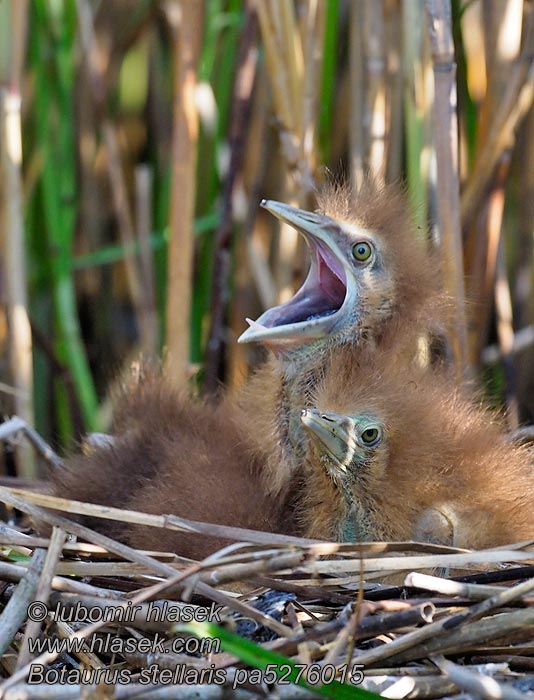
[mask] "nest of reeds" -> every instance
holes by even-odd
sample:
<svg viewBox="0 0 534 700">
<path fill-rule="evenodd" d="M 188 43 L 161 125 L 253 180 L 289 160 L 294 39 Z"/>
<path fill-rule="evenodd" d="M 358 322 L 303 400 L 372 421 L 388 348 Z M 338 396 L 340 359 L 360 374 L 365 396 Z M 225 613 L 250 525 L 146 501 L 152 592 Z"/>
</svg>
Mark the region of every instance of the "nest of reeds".
<svg viewBox="0 0 534 700">
<path fill-rule="evenodd" d="M 53 526 L 49 540 L 3 525 L 1 575 L 5 607 L 0 617 L 0 641 L 4 679 L 0 684 L 0 696 L 6 700 L 38 698 L 306 698 L 311 697 L 358 698 L 371 692 L 391 698 L 443 698 L 463 693 L 488 698 L 528 698 L 534 691 L 534 574 L 532 542 L 477 552 L 419 543 L 377 543 L 355 544 L 323 543 L 192 522 L 173 516 L 156 516 L 64 500 L 28 490 L 0 486 L 0 500 L 17 512 Z M 236 541 L 199 563 L 168 553 L 138 551 L 73 521 L 69 512 L 226 537 Z"/>
</svg>

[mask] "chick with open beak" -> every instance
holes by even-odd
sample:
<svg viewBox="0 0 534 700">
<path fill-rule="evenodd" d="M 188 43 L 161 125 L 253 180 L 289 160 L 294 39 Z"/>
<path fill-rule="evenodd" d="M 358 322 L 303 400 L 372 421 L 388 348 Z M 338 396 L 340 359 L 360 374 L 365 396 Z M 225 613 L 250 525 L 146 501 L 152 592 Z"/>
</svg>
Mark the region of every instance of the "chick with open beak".
<svg viewBox="0 0 534 700">
<path fill-rule="evenodd" d="M 402 350 L 399 345 L 396 363 L 411 364 L 419 334 L 443 329 L 445 306 L 442 301 L 439 269 L 427 241 L 414 230 L 403 194 L 395 187 L 378 185 L 370 180 L 357 192 L 345 187 L 331 187 L 318 196 L 320 213 L 309 212 L 277 202 L 263 200 L 262 205 L 279 219 L 295 227 L 305 238 L 311 253 L 310 267 L 305 281 L 292 299 L 263 313 L 240 337 L 239 342 L 262 342 L 272 351 L 270 358 L 252 377 L 239 398 L 247 430 L 264 454 L 266 484 L 270 492 L 278 495 L 286 493 L 306 448 L 308 438 L 300 420 L 300 408 L 309 405 L 310 396 L 332 354 L 342 353 L 347 363 L 359 363 L 362 351 L 385 349 L 398 344 L 399 331 L 409 329 L 408 344 Z"/>
</svg>

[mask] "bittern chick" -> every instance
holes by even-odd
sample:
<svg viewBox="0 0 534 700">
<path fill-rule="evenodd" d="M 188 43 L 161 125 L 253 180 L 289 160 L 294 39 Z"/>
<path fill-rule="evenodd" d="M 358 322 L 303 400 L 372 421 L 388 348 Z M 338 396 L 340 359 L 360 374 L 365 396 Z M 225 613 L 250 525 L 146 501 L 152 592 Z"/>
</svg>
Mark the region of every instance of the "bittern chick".
<svg viewBox="0 0 534 700">
<path fill-rule="evenodd" d="M 54 474 L 54 493 L 59 496 L 108 506 L 123 507 L 153 514 L 174 514 L 188 519 L 265 531 L 282 531 L 289 528 L 287 517 L 281 522 L 277 507 L 262 488 L 259 463 L 246 449 L 245 439 L 228 406 L 213 407 L 192 398 L 174 387 L 165 376 L 149 373 L 138 387 L 129 387 L 119 401 L 116 414 L 119 431 L 110 442 L 67 460 L 64 468 Z M 174 551 L 185 557 L 201 558 L 228 543 L 217 539 L 150 527 L 141 527 L 117 521 L 84 518 L 85 523 L 106 534 L 146 549 Z"/>
<path fill-rule="evenodd" d="M 334 363 L 330 369 L 336 376 L 336 382 L 328 382 L 328 375 L 316 393 L 316 407 L 302 411 L 301 420 L 311 439 L 305 474 L 305 497 L 300 506 L 301 529 L 306 536 L 357 541 L 384 540 L 415 540 L 478 549 L 534 538 L 534 467 L 528 450 L 509 441 L 498 418 L 488 410 L 474 404 L 432 372 L 413 373 L 408 377 L 391 364 L 389 357 L 369 365 L 366 378 L 359 370 L 357 392 L 352 394 L 343 388 L 354 385 L 354 369 Z"/>
<path fill-rule="evenodd" d="M 305 282 L 290 301 L 270 309 L 260 316 L 240 338 L 240 342 L 262 342 L 273 351 L 269 361 L 255 373 L 239 400 L 251 425 L 249 431 L 266 455 L 266 484 L 273 493 L 284 493 L 306 449 L 307 438 L 299 419 L 301 407 L 307 405 L 315 386 L 332 354 L 343 348 L 348 362 L 357 362 L 362 348 L 376 348 L 377 352 L 397 344 L 399 331 L 410 330 L 408 348 L 398 350 L 397 363 L 411 364 L 419 334 L 442 329 L 446 308 L 441 295 L 438 265 L 423 237 L 411 221 L 404 196 L 397 187 L 382 186 L 368 180 L 358 192 L 346 187 L 327 187 L 319 197 L 319 213 L 305 211 L 277 202 L 264 200 L 261 205 L 281 220 L 295 227 L 305 238 L 311 253 L 311 264 Z M 280 450 L 284 457 L 280 466 Z"/>
</svg>

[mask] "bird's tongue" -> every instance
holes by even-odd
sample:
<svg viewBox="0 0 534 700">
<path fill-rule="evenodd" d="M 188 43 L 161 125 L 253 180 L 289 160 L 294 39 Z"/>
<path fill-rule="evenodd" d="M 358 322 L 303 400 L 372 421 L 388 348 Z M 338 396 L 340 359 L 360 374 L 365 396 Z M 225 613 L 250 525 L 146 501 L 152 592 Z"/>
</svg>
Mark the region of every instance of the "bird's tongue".
<svg viewBox="0 0 534 700">
<path fill-rule="evenodd" d="M 338 262 L 325 246 L 317 246 L 315 251 L 316 257 L 316 270 L 314 275 L 310 275 L 303 286 L 295 296 L 285 307 L 282 322 L 277 325 L 308 321 L 330 315 L 339 310 L 345 300 L 346 290 L 343 272 Z"/>
<path fill-rule="evenodd" d="M 278 327 L 295 323 L 310 321 L 331 315 L 340 309 L 345 299 L 346 291 L 343 271 L 335 258 L 324 246 L 316 248 L 315 272 L 309 274 L 305 283 L 291 300 L 266 312 L 263 316 L 263 323 L 246 319 L 250 326 L 256 330 Z"/>
</svg>

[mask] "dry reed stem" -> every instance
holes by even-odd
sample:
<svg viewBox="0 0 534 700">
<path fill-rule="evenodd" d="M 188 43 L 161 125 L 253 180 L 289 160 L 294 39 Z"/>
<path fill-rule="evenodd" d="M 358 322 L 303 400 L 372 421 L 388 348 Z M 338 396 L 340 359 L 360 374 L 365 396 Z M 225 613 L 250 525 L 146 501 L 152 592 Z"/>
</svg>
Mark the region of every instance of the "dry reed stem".
<svg viewBox="0 0 534 700">
<path fill-rule="evenodd" d="M 169 376 L 178 382 L 184 382 L 188 375 L 190 340 L 190 316 L 192 280 L 196 157 L 198 136 L 198 117 L 195 99 L 198 59 L 203 28 L 203 4 L 193 0 L 182 0 L 168 5 L 174 30 L 173 66 L 174 70 L 173 105 L 173 129 L 171 151 L 171 192 L 167 272 L 166 343 L 166 364 Z"/>
<path fill-rule="evenodd" d="M 77 593 L 81 595 L 102 595 L 101 590 L 88 584 L 59 576 L 54 576 L 51 582 L 51 586 L 55 590 L 67 592 Z M 21 580 L 27 573 L 28 568 L 20 564 L 12 564 L 4 562 L 0 562 L 0 577 L 5 581 L 15 583 Z M 106 588 L 106 595 L 112 595 L 113 592 Z"/>
<path fill-rule="evenodd" d="M 301 134 L 304 157 L 313 171 L 315 170 L 317 153 L 317 143 L 316 145 L 318 109 L 321 81 L 321 71 L 323 59 L 324 34 L 325 26 L 325 3 L 320 0 L 310 0 L 308 12 L 305 16 L 302 31 L 305 70 L 303 75 L 302 122 Z"/>
<path fill-rule="evenodd" d="M 128 198 L 128 194 L 121 161 L 117 130 L 109 119 L 105 117 L 101 127 L 106 150 L 113 203 L 119 234 L 125 253 L 124 261 L 125 261 L 130 296 L 139 328 L 141 348 L 146 351 L 155 344 L 153 336 L 153 328 L 147 315 L 148 308 L 145 303 L 144 287 L 134 251 L 135 247 L 135 240 L 134 227 Z"/>
<path fill-rule="evenodd" d="M 385 149 L 386 127 L 386 63 L 384 33 L 384 9 L 382 1 L 378 3 L 373 0 L 364 0 L 364 19 L 363 34 L 364 72 L 366 79 L 366 88 L 364 126 L 368 128 L 365 143 L 365 170 L 370 172 L 380 180 L 384 178 L 386 170 L 386 154 Z"/>
<path fill-rule="evenodd" d="M 513 359 L 514 336 L 512 302 L 505 258 L 504 243 L 501 235 L 497 253 L 495 286 L 494 290 L 495 304 L 496 326 L 502 364 L 504 371 L 504 390 L 506 409 L 506 419 L 509 430 L 513 431 L 519 428 L 519 409 L 517 397 L 517 387 L 516 374 Z"/>
<path fill-rule="evenodd" d="M 275 114 L 280 123 L 282 129 L 288 132 L 294 131 L 294 119 L 290 99 L 291 92 L 289 86 L 288 76 L 284 66 L 280 35 L 276 28 L 275 22 L 278 18 L 275 5 L 273 13 L 267 3 L 260 0 L 256 0 L 255 5 L 259 21 L 263 44 L 265 49 L 266 63 L 272 92 Z"/>
<path fill-rule="evenodd" d="M 235 340 L 242 332 L 245 318 L 254 316 L 255 308 L 251 305 L 255 292 L 259 297 L 261 311 L 276 304 L 276 289 L 273 276 L 267 262 L 268 252 L 260 244 L 260 238 L 267 239 L 267 234 L 260 236 L 260 228 L 266 229 L 266 217 L 258 217 L 257 202 L 261 200 L 264 173 L 272 138 L 269 138 L 267 99 L 268 87 L 264 68 L 261 62 L 258 67 L 249 131 L 249 143 L 258 146 L 246 149 L 239 194 L 248 193 L 248 206 L 238 231 L 238 237 L 234 251 L 235 276 L 230 315 L 231 338 Z M 236 342 L 230 342 L 228 346 L 228 365 L 226 375 L 227 391 L 232 392 L 239 388 L 245 380 L 250 366 L 248 360 L 250 349 Z"/>
<path fill-rule="evenodd" d="M 30 565 L 25 574 L 18 583 L 16 590 L 0 615 L 0 656 L 4 654 L 11 643 L 18 630 L 27 618 L 27 613 L 28 605 L 34 600 L 39 581 L 46 557 L 46 551 L 40 549 L 35 551 Z"/>
<path fill-rule="evenodd" d="M 53 528 L 49 546 L 46 552 L 46 556 L 37 587 L 32 601 L 39 601 L 46 604 L 50 594 L 52 581 L 54 574 L 66 537 L 66 533 L 62 530 L 57 528 Z M 34 619 L 29 619 L 26 626 L 17 661 L 16 667 L 19 668 L 29 662 L 31 658 L 29 646 L 29 641 L 38 637 L 41 629 L 41 622 Z"/>
<path fill-rule="evenodd" d="M 465 296 L 459 198 L 457 121 L 456 68 L 452 35 L 452 20 L 450 0 L 426 0 L 426 16 L 431 45 L 435 84 L 433 116 L 437 171 L 438 222 L 440 233 L 445 291 L 454 302 L 454 321 L 450 325 L 448 334 L 455 364 L 458 383 L 462 383 L 468 374 L 469 365 L 465 308 Z"/>
<path fill-rule="evenodd" d="M 502 591 L 465 611 L 459 613 L 452 617 L 446 617 L 430 624 L 424 628 L 418 629 L 399 638 L 382 647 L 372 649 L 357 656 L 358 663 L 366 665 L 373 665 L 393 657 L 406 659 L 419 658 L 417 651 L 412 653 L 413 649 L 417 650 L 421 644 L 438 637 L 438 647 L 454 646 L 457 642 L 457 631 L 460 626 L 459 634 L 467 628 L 465 623 L 477 621 L 486 614 L 508 604 L 523 595 L 534 590 L 534 579 L 530 579 L 524 583 Z M 518 611 L 527 615 L 534 620 L 534 608 L 526 611 Z M 503 625 L 497 624 L 498 632 L 503 632 Z M 491 634 L 495 634 L 495 626 L 493 626 Z M 508 621 L 513 613 L 507 616 Z M 427 645 L 431 647 L 432 641 Z M 449 640 L 454 637 L 454 642 Z"/>
<path fill-rule="evenodd" d="M 423 232 L 427 229 L 427 185 L 430 162 L 426 148 L 426 135 L 430 104 L 426 81 L 426 73 L 428 61 L 427 50 L 421 19 L 424 13 L 423 0 L 406 0 L 401 4 L 402 20 L 402 69 L 403 87 L 404 133 L 406 145 L 406 171 L 409 188 L 408 190 L 414 219 Z"/>
<path fill-rule="evenodd" d="M 481 348 L 485 344 L 488 333 L 492 307 L 491 302 L 494 295 L 495 274 L 497 263 L 497 259 L 501 236 L 501 230 L 504 207 L 505 189 L 505 184 L 508 173 L 508 157 L 500 163 L 493 185 L 488 194 L 487 204 L 474 224 L 473 233 L 468 240 L 467 253 L 472 265 L 472 271 L 470 297 L 477 305 L 477 313 L 471 324 L 471 357 L 474 364 L 478 362 Z"/>
<path fill-rule="evenodd" d="M 402 33 L 398 30 L 401 26 L 401 6 L 396 0 L 386 0 L 385 7 L 386 64 L 386 122 L 385 137 L 386 171 L 387 180 L 394 183 L 400 179 L 402 166 L 402 100 L 403 86 L 401 64 L 401 49 Z"/>
<path fill-rule="evenodd" d="M 23 490 L 4 487 L 0 492 L 0 501 L 3 492 L 22 497 L 29 503 L 50 508 L 55 508 L 66 512 L 107 519 L 111 519 L 143 525 L 194 533 L 199 533 L 214 537 L 248 540 L 260 544 L 290 544 L 301 545 L 315 541 L 292 536 L 282 535 L 220 525 L 204 523 L 185 519 L 172 515 L 154 515 L 130 510 L 97 505 Z"/>
<path fill-rule="evenodd" d="M 13 396 L 15 412 L 29 424 L 33 424 L 33 371 L 32 336 L 28 314 L 28 300 L 21 172 L 22 164 L 21 101 L 18 82 L 9 88 L 0 89 L 0 158 L 2 187 L 1 196 L 2 241 L 4 250 L 2 257 L 9 332 L 9 368 L 15 392 Z M 19 474 L 28 478 L 37 477 L 36 465 L 30 452 L 18 449 Z M 16 18 L 19 11 L 27 8 L 23 2 L 18 9 L 12 7 Z M 12 40 L 18 40 L 24 47 L 24 38 L 15 35 Z M 18 62 L 15 55 L 12 62 Z"/>
<path fill-rule="evenodd" d="M 73 650 L 70 654 L 86 667 L 96 669 L 104 667 L 104 663 L 93 653 L 89 650 L 85 651 Z M 75 629 L 65 622 L 61 620 L 53 620 L 57 631 L 57 635 L 59 639 L 69 639 L 75 634 Z"/>
<path fill-rule="evenodd" d="M 522 329 L 534 321 L 534 271 L 531 262 L 533 246 L 532 233 L 534 229 L 534 105 L 523 123 L 523 147 L 519 155 L 520 159 L 519 167 L 520 171 L 518 175 L 519 185 L 518 231 L 517 260 L 515 268 L 515 278 L 513 292 L 514 314 L 517 324 L 517 328 Z"/>
<path fill-rule="evenodd" d="M 493 640 L 506 640 L 510 642 L 528 635 L 534 623 L 534 608 L 528 608 L 524 610 L 496 614 L 460 627 L 452 632 L 443 633 L 432 639 L 397 655 L 390 657 L 390 662 L 395 665 L 429 657 L 435 654 L 461 654 L 478 649 L 480 645 Z"/>
<path fill-rule="evenodd" d="M 446 595 L 459 596 L 472 600 L 484 600 L 489 597 L 503 592 L 500 586 L 464 583 L 445 579 L 435 576 L 413 572 L 407 575 L 404 584 L 408 586 L 436 592 Z"/>
<path fill-rule="evenodd" d="M 261 32 L 267 60 L 267 72 L 271 87 L 275 115 L 278 121 L 281 152 L 287 166 L 285 201 L 298 206 L 306 206 L 314 185 L 313 173 L 315 158 L 313 149 L 314 135 L 306 121 L 310 106 L 316 104 L 317 96 L 311 93 L 312 87 L 319 91 L 319 81 L 312 78 L 303 87 L 303 44 L 308 55 L 320 56 L 320 51 L 313 46 L 320 44 L 322 37 L 312 29 L 314 22 L 311 16 L 315 5 L 307 6 L 308 20 L 304 25 L 307 35 L 303 38 L 296 20 L 292 0 L 274 1 L 268 3 L 256 2 Z M 287 224 L 281 224 L 275 266 L 275 280 L 278 291 L 277 303 L 285 302 L 293 295 L 295 287 L 295 261 L 298 257 L 299 243 L 298 233 Z M 316 23 L 321 15 L 317 14 L 315 18 Z"/>
<path fill-rule="evenodd" d="M 155 295 L 155 275 L 150 238 L 153 224 L 152 208 L 153 190 L 153 174 L 150 166 L 143 164 L 137 166 L 134 171 L 135 185 L 135 193 L 136 229 L 140 247 L 140 276 L 142 284 L 142 301 L 141 350 L 150 357 L 156 357 L 158 352 L 159 330 L 159 323 Z"/>
<path fill-rule="evenodd" d="M 525 693 L 520 692 L 509 685 L 500 684 L 492 678 L 475 673 L 447 660 L 441 656 L 437 656 L 432 659 L 441 671 L 457 686 L 468 692 L 474 693 L 477 697 L 481 697 L 487 700 L 493 700 L 497 697 L 503 700 L 526 700 L 530 697 Z"/>
<path fill-rule="evenodd" d="M 301 568 L 302 572 L 313 574 L 334 574 L 346 572 L 358 572 L 362 570 L 366 572 L 385 572 L 404 571 L 414 569 L 423 569 L 439 567 L 465 567 L 471 564 L 483 564 L 528 561 L 534 559 L 534 552 L 521 552 L 510 550 L 495 549 L 495 550 L 476 551 L 467 554 L 417 556 L 393 557 L 385 557 L 381 559 L 365 558 L 359 559 L 348 559 L 341 561 L 316 561 L 305 565 Z M 318 545 L 310 545 L 310 551 L 316 549 Z"/>
<path fill-rule="evenodd" d="M 304 63 L 302 39 L 296 20 L 295 11 L 293 0 L 271 0 L 271 14 L 276 21 L 276 25 L 280 30 L 279 35 L 285 66 L 287 71 L 289 91 L 288 95 L 291 102 L 291 109 L 293 117 L 292 129 L 296 135 L 302 135 L 303 119 L 303 101 Z"/>
<path fill-rule="evenodd" d="M 303 146 L 304 99 L 302 85 L 302 50 L 303 40 L 295 20 L 291 0 L 271 0 L 271 3 L 256 1 L 255 6 L 258 15 L 262 39 L 266 55 L 267 73 L 272 91 L 274 111 L 278 123 L 281 152 L 286 162 L 288 171 L 295 180 L 296 202 L 302 205 L 306 196 L 313 191 L 314 182 L 312 165 L 305 156 Z M 315 37 L 307 37 L 312 42 Z M 305 97 L 310 101 L 310 94 Z"/>
<path fill-rule="evenodd" d="M 362 47 L 363 41 L 363 30 L 365 10 L 364 2 L 350 3 L 349 28 L 349 63 L 350 105 L 349 138 L 350 164 L 351 179 L 356 188 L 362 184 L 365 170 L 365 140 L 364 117 L 365 93 L 363 55 Z"/>
</svg>

